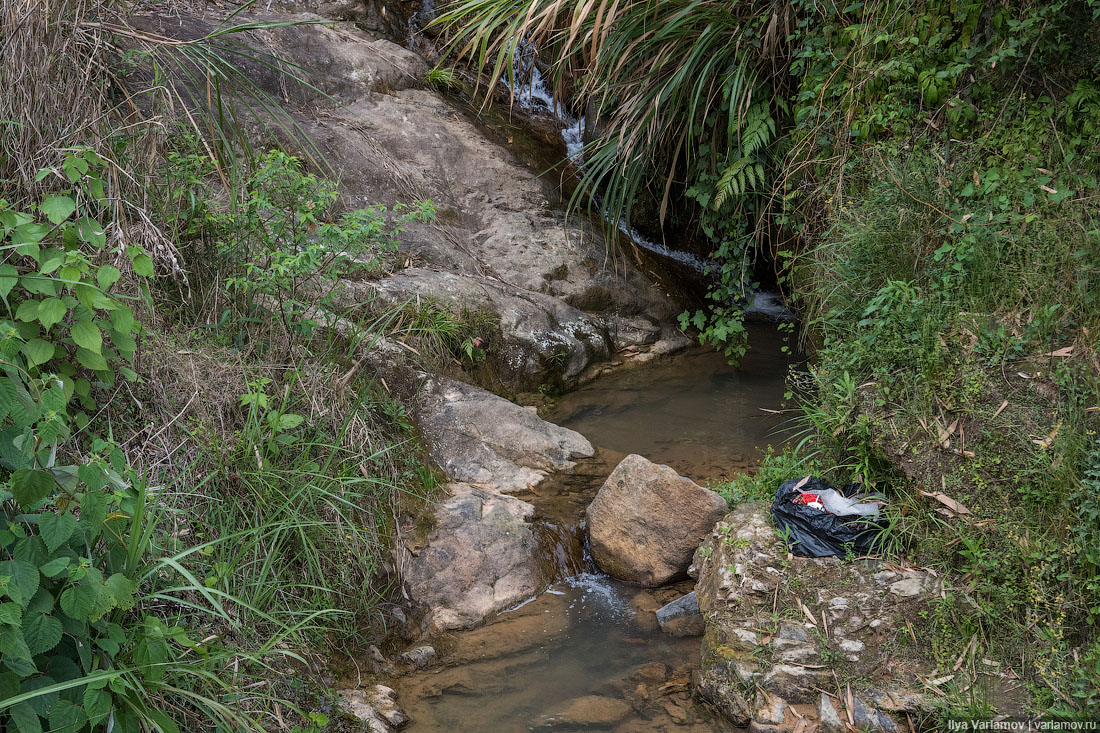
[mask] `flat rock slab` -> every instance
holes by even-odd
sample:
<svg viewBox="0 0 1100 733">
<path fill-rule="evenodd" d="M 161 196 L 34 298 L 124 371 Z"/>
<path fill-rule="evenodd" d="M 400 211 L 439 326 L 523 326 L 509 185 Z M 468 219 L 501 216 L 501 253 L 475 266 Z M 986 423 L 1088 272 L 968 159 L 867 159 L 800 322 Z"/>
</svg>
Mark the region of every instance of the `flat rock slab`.
<svg viewBox="0 0 1100 733">
<path fill-rule="evenodd" d="M 571 468 L 575 465 L 573 458 L 591 457 L 595 453 L 590 443 L 580 434 L 545 421 L 534 412 L 477 387 L 441 377 L 429 377 L 423 384 L 415 404 L 415 417 L 430 449 L 431 456 L 452 481 L 471 483 L 500 492 L 522 491 L 537 484 L 551 472 Z"/>
<path fill-rule="evenodd" d="M 698 545 L 728 510 L 726 501 L 716 493 L 699 486 L 667 466 L 659 466 L 638 455 L 627 456 L 612 472 L 586 511 L 592 557 L 603 571 L 619 579 L 646 586 L 658 586 L 684 574 Z"/>
<path fill-rule="evenodd" d="M 437 505 L 434 512 L 435 525 L 428 538 L 427 546 L 418 553 L 404 547 L 407 588 L 412 600 L 428 605 L 431 625 L 438 631 L 471 628 L 493 615 L 535 595 L 541 587 L 537 541 L 531 523 L 535 507 L 516 498 L 498 494 L 465 484 L 452 484 L 447 487 L 452 495 Z"/>
</svg>

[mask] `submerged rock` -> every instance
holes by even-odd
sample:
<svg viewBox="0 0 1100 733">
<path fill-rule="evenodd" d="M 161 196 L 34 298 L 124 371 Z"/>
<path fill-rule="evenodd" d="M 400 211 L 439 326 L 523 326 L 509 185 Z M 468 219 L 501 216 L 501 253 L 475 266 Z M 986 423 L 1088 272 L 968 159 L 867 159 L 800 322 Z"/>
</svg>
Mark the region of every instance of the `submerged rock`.
<svg viewBox="0 0 1100 733">
<path fill-rule="evenodd" d="M 566 729 L 585 728 L 610 728 L 628 716 L 632 709 L 628 703 L 620 699 L 594 695 L 590 695 L 573 700 L 561 714 L 549 717 L 541 727 Z"/>
<path fill-rule="evenodd" d="M 846 678 L 866 680 L 867 691 L 852 689 L 858 697 L 851 713 L 860 715 L 867 730 L 895 731 L 891 716 L 864 703 L 863 699 L 888 700 L 892 712 L 918 711 L 926 703 L 922 697 L 906 690 L 919 688 L 918 674 L 927 673 L 932 665 L 890 641 L 906 628 L 906 618 L 915 618 L 927 599 L 939 596 L 939 580 L 925 571 L 897 569 L 880 561 L 865 559 L 846 563 L 836 558 L 792 558 L 777 536 L 766 508 L 750 504 L 738 508 L 721 520 L 696 553 L 694 563 L 699 572 L 696 593 L 706 624 L 697 691 L 736 725 L 752 725 L 754 730 L 779 730 L 777 699 L 794 706 L 817 706 L 824 727 L 837 701 L 822 701 L 821 690 L 835 689 L 834 669 L 842 663 Z M 775 617 L 788 619 L 776 624 Z"/>
<path fill-rule="evenodd" d="M 430 624 L 437 631 L 470 628 L 481 623 L 488 617 L 535 595 L 541 584 L 537 544 L 531 523 L 535 507 L 513 497 L 505 496 L 464 484 L 450 484 L 452 496 L 439 503 L 434 510 L 435 525 L 427 539 L 427 546 L 418 553 L 404 547 L 405 582 L 412 600 L 428 605 Z"/>
<path fill-rule="evenodd" d="M 589 507 L 586 514 L 593 559 L 603 571 L 619 579 L 647 586 L 661 585 L 685 573 L 700 542 L 727 511 L 726 501 L 717 494 L 697 485 L 666 466 L 659 466 L 638 455 L 628 455 L 612 472 Z"/>
<path fill-rule="evenodd" d="M 580 434 L 545 421 L 532 411 L 471 385 L 440 377 L 428 377 L 415 401 L 415 417 L 425 437 L 431 455 L 451 480 L 472 483 L 494 490 L 505 492 L 521 491 L 537 484 L 551 472 L 574 467 L 574 458 L 593 456 L 594 451 L 590 443 Z"/>
</svg>

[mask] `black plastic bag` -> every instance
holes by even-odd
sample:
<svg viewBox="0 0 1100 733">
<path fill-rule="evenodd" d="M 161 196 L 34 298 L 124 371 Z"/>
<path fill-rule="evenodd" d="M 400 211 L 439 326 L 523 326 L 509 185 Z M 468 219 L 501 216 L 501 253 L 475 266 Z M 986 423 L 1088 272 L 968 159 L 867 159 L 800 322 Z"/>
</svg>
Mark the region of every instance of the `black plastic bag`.
<svg viewBox="0 0 1100 733">
<path fill-rule="evenodd" d="M 875 542 L 884 525 L 879 515 L 862 516 L 858 515 L 841 516 L 794 501 L 804 493 L 819 493 L 836 489 L 817 477 L 811 477 L 803 483 L 801 478 L 790 480 L 779 486 L 772 508 L 772 513 L 781 532 L 786 534 L 791 553 L 805 557 L 848 556 L 849 550 L 857 557 L 869 554 L 875 549 Z"/>
</svg>

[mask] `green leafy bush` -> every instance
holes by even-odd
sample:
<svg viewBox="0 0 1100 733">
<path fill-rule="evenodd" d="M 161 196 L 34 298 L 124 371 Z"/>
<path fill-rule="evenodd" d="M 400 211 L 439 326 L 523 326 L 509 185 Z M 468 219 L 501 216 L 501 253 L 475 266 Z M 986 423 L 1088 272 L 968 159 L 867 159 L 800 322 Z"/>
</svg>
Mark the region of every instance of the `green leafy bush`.
<svg viewBox="0 0 1100 733">
<path fill-rule="evenodd" d="M 335 185 L 303 171 L 301 160 L 280 151 L 271 151 L 262 157 L 246 183 L 241 206 L 221 213 L 206 205 L 207 225 L 216 232 L 218 252 L 226 266 L 225 288 L 242 299 L 245 313 L 274 313 L 288 329 L 304 335 L 317 325 L 315 308 L 327 308 L 340 281 L 352 276 L 379 273 L 397 248 L 397 238 L 407 223 L 432 219 L 435 208 L 427 201 L 407 210 L 402 204 L 395 207 L 395 221 L 388 223 L 384 206 L 335 213 L 338 194 Z"/>
</svg>

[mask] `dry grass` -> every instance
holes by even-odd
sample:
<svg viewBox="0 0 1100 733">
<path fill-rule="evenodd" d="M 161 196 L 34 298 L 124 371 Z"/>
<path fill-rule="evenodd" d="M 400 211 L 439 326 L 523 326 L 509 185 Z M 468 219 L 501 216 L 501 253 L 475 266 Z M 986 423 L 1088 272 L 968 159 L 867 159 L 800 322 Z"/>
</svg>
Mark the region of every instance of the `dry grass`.
<svg viewBox="0 0 1100 733">
<path fill-rule="evenodd" d="M 106 61 L 111 48 L 103 30 L 92 26 L 108 7 L 102 0 L 75 0 L 71 2 L 42 2 L 38 0 L 0 0 L 0 177 L 23 192 L 35 189 L 34 177 L 40 168 L 57 165 L 66 148 L 88 144 L 100 138 L 105 112 L 108 108 L 106 79 L 111 76 Z"/>
</svg>

